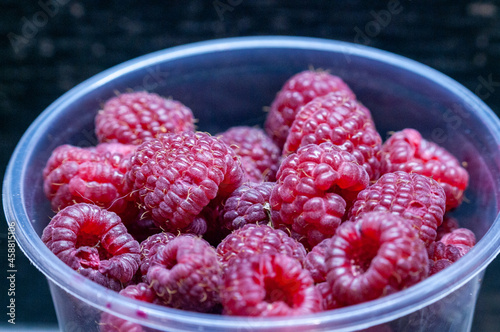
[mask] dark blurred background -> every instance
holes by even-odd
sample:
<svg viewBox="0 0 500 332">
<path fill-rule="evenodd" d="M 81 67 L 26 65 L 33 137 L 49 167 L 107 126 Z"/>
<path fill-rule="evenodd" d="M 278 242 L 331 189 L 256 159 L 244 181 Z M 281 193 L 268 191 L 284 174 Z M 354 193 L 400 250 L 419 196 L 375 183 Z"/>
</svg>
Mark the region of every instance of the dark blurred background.
<svg viewBox="0 0 500 332">
<path fill-rule="evenodd" d="M 51 102 L 76 85 L 95 74 L 122 62 L 147 53 L 187 43 L 218 38 L 255 35 L 289 35 L 328 38 L 367 45 L 396 53 L 426 64 L 452 77 L 476 94 L 498 114 L 500 113 L 500 3 L 495 1 L 409 1 L 405 0 L 371 1 L 298 1 L 227 0 L 147 1 L 122 0 L 118 1 L 78 0 L 1 0 L 0 5 L 0 159 L 0 172 L 2 176 L 15 145 L 29 125 Z M 54 328 L 57 323 L 46 281 L 40 273 L 18 252 L 16 259 L 16 330 L 32 326 Z M 500 331 L 500 259 L 496 259 L 486 272 L 475 316 L 473 331 Z M 3 214 L 0 223 L 0 266 L 7 265 L 7 228 Z M 2 268 L 0 284 L 0 308 L 8 306 L 8 288 L 6 268 Z M 6 327 L 8 317 L 0 311 L 0 331 Z"/>
</svg>

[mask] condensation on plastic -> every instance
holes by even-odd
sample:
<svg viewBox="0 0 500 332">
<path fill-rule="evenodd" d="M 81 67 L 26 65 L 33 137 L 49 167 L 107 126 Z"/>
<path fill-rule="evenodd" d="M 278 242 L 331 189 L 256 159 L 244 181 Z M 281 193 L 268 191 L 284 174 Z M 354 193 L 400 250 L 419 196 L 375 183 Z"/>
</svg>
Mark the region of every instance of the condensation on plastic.
<svg viewBox="0 0 500 332">
<path fill-rule="evenodd" d="M 77 86 L 58 99 L 41 114 L 22 137 L 11 159 L 4 179 L 3 200 L 7 222 L 15 221 L 18 244 L 34 265 L 48 278 L 60 326 L 63 331 L 99 331 L 100 317 L 103 311 L 143 325 L 145 331 L 291 331 L 356 331 L 469 331 L 484 270 L 500 251 L 500 222 L 498 217 L 500 189 L 500 121 L 481 100 L 455 81 L 428 67 L 397 55 L 358 45 L 320 39 L 289 37 L 245 37 L 204 42 L 164 50 L 129 61 L 101 73 Z M 97 143 L 93 131 L 93 119 L 100 105 L 118 91 L 146 90 L 179 100 L 190 107 L 199 120 L 197 129 L 215 134 L 234 125 L 262 125 L 266 115 L 264 107 L 269 105 L 286 79 L 298 72 L 310 68 L 326 70 L 343 78 L 372 113 L 377 127 L 384 139 L 391 132 L 412 126 L 422 132 L 423 136 L 444 146 L 466 164 L 471 176 L 467 199 L 454 214 L 464 226 L 473 230 L 480 241 L 460 262 L 408 289 L 381 299 L 333 311 L 300 317 L 268 319 L 229 317 L 176 310 L 152 305 L 126 298 L 87 280 L 58 260 L 41 242 L 40 236 L 52 213 L 43 192 L 41 171 L 55 146 L 65 143 L 87 146 Z"/>
</svg>

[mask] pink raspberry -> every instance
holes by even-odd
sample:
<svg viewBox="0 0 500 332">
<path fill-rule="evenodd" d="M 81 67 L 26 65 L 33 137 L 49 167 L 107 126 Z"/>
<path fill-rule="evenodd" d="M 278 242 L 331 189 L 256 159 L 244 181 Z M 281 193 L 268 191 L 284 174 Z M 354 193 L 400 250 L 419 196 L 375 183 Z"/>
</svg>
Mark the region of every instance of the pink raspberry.
<svg viewBox="0 0 500 332">
<path fill-rule="evenodd" d="M 313 313 L 321 311 L 321 296 L 314 285 L 313 280 L 307 271 L 302 268 L 300 262 L 293 258 L 282 254 L 260 254 L 236 259 L 224 273 L 220 295 L 225 314 L 229 315 L 252 316 L 268 317 L 275 316 L 295 316 Z"/>
<path fill-rule="evenodd" d="M 121 221 L 118 215 L 95 205 L 83 203 L 79 203 L 67 207 L 57 213 L 43 231 L 42 240 L 53 253 L 67 265 L 87 278 L 104 286 L 117 291 L 121 289 L 123 284 L 131 281 L 139 266 L 140 256 L 140 250 L 139 243 L 132 238 Z"/>
<path fill-rule="evenodd" d="M 410 173 L 418 173 L 432 178 L 438 182 L 443 188 L 446 194 L 446 209 L 449 210 L 457 207 L 462 201 L 464 192 L 467 187 L 469 179 L 468 173 L 461 165 L 457 159 L 449 152 L 435 143 L 423 139 L 420 133 L 416 130 L 408 128 L 395 133 L 383 144 L 382 151 L 383 158 L 382 163 L 383 173 L 398 171 L 404 171 Z"/>
<path fill-rule="evenodd" d="M 476 239 L 474 233 L 468 229 L 464 228 L 458 228 L 444 235 L 442 239 L 433 243 L 428 247 L 428 251 L 430 268 L 430 276 L 440 271 L 449 266 L 467 253 L 476 243 Z"/>
<path fill-rule="evenodd" d="M 202 132 L 185 132 L 180 134 L 166 134 L 145 142 L 138 147 L 131 159 L 132 166 L 127 174 L 128 179 L 133 185 L 134 193 L 136 198 L 144 209 L 149 213 L 156 224 L 164 230 L 173 232 L 188 227 L 209 203 L 217 197 L 221 199 L 228 196 L 241 185 L 244 176 L 239 159 L 231 149 L 218 139 Z"/>
<path fill-rule="evenodd" d="M 241 258 L 262 253 L 273 254 L 277 253 L 284 254 L 296 259 L 302 264 L 306 256 L 306 251 L 302 244 L 290 237 L 284 232 L 265 225 L 248 224 L 234 231 L 224 239 L 217 247 L 217 253 L 223 269 L 230 265 L 235 258 Z"/>
<path fill-rule="evenodd" d="M 155 234 L 149 237 L 145 240 L 140 243 L 140 258 L 139 271 L 142 282 L 147 282 L 146 276 L 151 264 L 151 260 L 157 252 L 159 248 L 163 247 L 171 241 L 177 237 L 173 233 L 161 232 L 162 233 Z"/>
<path fill-rule="evenodd" d="M 394 214 L 404 217 L 407 223 L 411 223 L 415 229 L 419 231 L 420 238 L 428 245 L 436 239 L 437 229 L 442 222 L 445 209 L 445 194 L 443 189 L 435 180 L 419 174 L 398 171 L 393 173 L 387 173 L 380 177 L 375 183 L 359 193 L 356 200 L 348 214 L 348 219 L 355 220 L 361 217 L 364 213 L 372 211 L 388 211 Z"/>
<path fill-rule="evenodd" d="M 119 154 L 125 157 L 129 157 L 135 150 L 137 147 L 137 145 L 130 144 L 114 143 L 100 143 L 95 147 L 95 151 L 99 154 L 105 154 L 109 152 L 113 154 Z"/>
<path fill-rule="evenodd" d="M 104 105 L 103 109 L 99 111 L 95 119 L 95 128 L 96 134 L 100 142 L 117 142 L 127 144 L 133 144 L 137 145 L 160 134 L 167 133 L 179 133 L 185 131 L 194 131 L 194 120 L 192 112 L 190 109 L 178 101 L 163 98 L 155 93 L 141 92 L 124 93 L 108 100 Z"/>
<path fill-rule="evenodd" d="M 100 332 L 121 332 L 125 331 L 136 332 L 143 332 L 144 330 L 142 326 L 138 324 L 118 317 L 105 312 L 101 316 L 101 320 L 99 324 Z M 162 304 L 161 303 L 155 293 L 146 283 L 140 283 L 136 285 L 129 285 L 118 293 L 126 297 L 150 303 Z M 144 316 L 146 314 L 139 310 L 138 315 Z"/>
<path fill-rule="evenodd" d="M 249 180 L 255 182 L 270 181 L 274 181 L 279 164 L 281 153 L 280 149 L 266 133 L 262 129 L 253 127 L 241 126 L 233 127 L 218 135 L 221 139 L 224 142 L 234 150 L 237 155 L 241 157 L 242 166 Z"/>
<path fill-rule="evenodd" d="M 75 203 L 92 203 L 117 213 L 126 221 L 137 213 L 134 203 L 128 199 L 131 189 L 124 177 L 130 166 L 129 155 L 125 156 L 114 151 L 126 151 L 130 147 L 117 144 L 113 147 L 99 145 L 94 148 L 84 148 L 68 145 L 62 145 L 54 149 L 43 171 L 44 185 L 44 192 L 51 202 L 52 210 L 57 211 Z"/>
<path fill-rule="evenodd" d="M 283 160 L 277 175 L 277 182 L 271 194 L 270 202 L 272 211 L 276 211 L 273 222 L 277 228 L 289 228 L 298 235 L 304 237 L 303 242 L 312 247 L 320 242 L 325 238 L 332 237 L 345 214 L 346 202 L 343 197 L 353 197 L 368 185 L 370 179 L 365 169 L 358 164 L 354 156 L 348 152 L 342 150 L 330 142 L 325 142 L 318 145 L 312 144 L 303 147 Z"/>
<path fill-rule="evenodd" d="M 458 220 L 455 218 L 446 214 L 445 214 L 443 218 L 443 221 L 441 225 L 437 228 L 437 232 L 436 241 L 438 241 L 446 234 L 451 232 L 456 229 L 460 228 Z"/>
<path fill-rule="evenodd" d="M 324 310 L 331 310 L 336 309 L 342 307 L 337 301 L 337 300 L 332 292 L 332 291 L 328 282 L 324 281 L 323 282 L 317 283 L 316 286 L 317 289 L 321 295 L 322 301 L 322 306 Z"/>
<path fill-rule="evenodd" d="M 327 281 L 337 302 L 342 305 L 350 305 L 368 301 L 390 294 L 411 286 L 426 278 L 428 274 L 428 258 L 425 245 L 419 238 L 417 232 L 402 217 L 386 212 L 370 212 L 362 215 L 356 222 L 348 221 L 342 224 L 338 229 L 336 234 L 328 245 L 326 252 Z"/>
<path fill-rule="evenodd" d="M 365 168 L 371 180 L 376 180 L 380 174 L 380 152 L 382 140 L 376 129 L 371 116 L 370 111 L 344 91 L 338 91 L 321 96 L 314 99 L 298 110 L 295 119 L 292 123 L 282 154 L 287 155 L 308 144 L 319 144 L 326 141 L 330 141 L 344 150 L 353 154 L 359 164 Z"/>
<path fill-rule="evenodd" d="M 265 129 L 269 136 L 273 139 L 280 149 L 284 146 L 288 133 L 297 113 L 301 107 L 317 97 L 325 95 L 331 92 L 340 91 L 344 91 L 355 100 L 355 95 L 344 81 L 339 77 L 332 75 L 325 71 L 313 71 L 307 70 L 294 75 L 287 80 L 281 89 L 277 94 L 271 106 L 265 122 Z"/>
<path fill-rule="evenodd" d="M 316 245 L 308 252 L 304 262 L 304 266 L 310 273 L 316 283 L 321 283 L 326 281 L 326 275 L 327 273 L 325 257 L 326 257 L 327 249 L 330 245 L 332 238 L 327 238 Z"/>
<path fill-rule="evenodd" d="M 157 253 L 152 257 L 147 276 L 147 280 L 158 296 L 168 307 L 201 312 L 209 312 L 219 301 L 219 289 L 221 282 L 221 269 L 217 259 L 217 255 L 214 248 L 209 245 L 206 241 L 200 238 L 188 235 L 180 235 L 163 246 L 159 247 Z"/>
<path fill-rule="evenodd" d="M 245 182 L 226 199 L 220 212 L 220 219 L 223 227 L 231 231 L 242 227 L 247 224 L 266 224 L 270 222 L 271 212 L 269 203 L 271 192 L 275 184 L 274 182 L 262 182 L 258 183 L 252 182 Z"/>
</svg>

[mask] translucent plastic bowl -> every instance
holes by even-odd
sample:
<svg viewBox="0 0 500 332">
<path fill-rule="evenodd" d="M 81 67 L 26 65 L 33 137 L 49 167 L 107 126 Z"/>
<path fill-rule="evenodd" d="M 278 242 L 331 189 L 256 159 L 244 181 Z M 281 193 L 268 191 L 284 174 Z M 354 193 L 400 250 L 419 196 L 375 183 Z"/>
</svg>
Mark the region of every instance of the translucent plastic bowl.
<svg viewBox="0 0 500 332">
<path fill-rule="evenodd" d="M 116 66 L 82 83 L 58 99 L 39 116 L 20 141 L 12 157 L 4 179 L 3 200 L 7 221 L 16 221 L 16 235 L 19 246 L 35 266 L 48 278 L 60 326 L 63 331 L 99 331 L 100 312 L 104 311 L 160 331 L 352 331 L 378 326 L 373 330 L 388 331 L 469 331 L 484 269 L 500 251 L 500 222 L 498 217 L 500 192 L 500 122 L 492 111 L 472 93 L 451 79 L 428 67 L 402 57 L 367 47 L 327 40 L 287 37 L 251 37 L 210 41 L 163 50 Z M 60 144 L 69 143 L 83 146 L 97 143 L 93 133 L 93 119 L 100 105 L 118 91 L 147 90 L 177 99 L 191 107 L 197 118 L 200 130 L 216 133 L 238 124 L 255 125 L 262 124 L 266 115 L 262 107 L 268 106 L 281 86 L 291 75 L 311 67 L 324 69 L 342 77 L 352 88 L 360 100 L 372 111 L 377 128 L 383 137 L 390 131 L 413 127 L 421 131 L 425 137 L 444 146 L 467 164 L 471 178 L 466 201 L 454 214 L 463 225 L 473 230 L 479 240 L 476 246 L 456 264 L 408 289 L 378 300 L 337 310 L 302 317 L 269 319 L 229 317 L 183 311 L 156 306 L 123 297 L 84 278 L 56 258 L 39 239 L 52 214 L 42 189 L 42 170 L 52 150 Z"/>
</svg>

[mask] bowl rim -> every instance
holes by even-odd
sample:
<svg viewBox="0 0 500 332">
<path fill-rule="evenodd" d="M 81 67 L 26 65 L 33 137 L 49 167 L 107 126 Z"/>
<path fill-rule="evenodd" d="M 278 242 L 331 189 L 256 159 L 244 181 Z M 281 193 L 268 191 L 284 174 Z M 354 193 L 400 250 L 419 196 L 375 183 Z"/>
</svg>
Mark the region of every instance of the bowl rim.
<svg viewBox="0 0 500 332">
<path fill-rule="evenodd" d="M 335 316 L 328 311 L 294 318 L 272 318 L 260 319 L 197 313 L 167 308 L 124 297 L 84 278 L 55 257 L 43 243 L 34 230 L 21 200 L 24 190 L 19 179 L 27 166 L 27 157 L 32 152 L 27 148 L 39 139 L 46 124 L 64 110 L 65 106 L 91 91 L 122 75 L 155 63 L 212 53 L 248 49 L 280 48 L 291 49 L 301 49 L 343 53 L 346 57 L 353 56 L 366 58 L 394 66 L 432 81 L 455 95 L 460 95 L 463 103 L 476 110 L 499 147 L 500 145 L 500 120 L 482 100 L 456 81 L 430 67 L 399 55 L 367 46 L 334 40 L 306 37 L 282 36 L 253 36 L 209 40 L 169 48 L 144 55 L 112 67 L 82 82 L 61 96 L 44 110 L 24 133 L 12 155 L 6 170 L 3 185 L 3 205 L 8 224 L 16 222 L 15 235 L 20 248 L 33 264 L 53 283 L 77 298 L 101 310 L 153 328 L 162 328 L 165 319 L 183 326 L 202 326 L 219 330 L 227 330 L 235 326 L 247 325 L 255 329 L 330 324 L 340 331 L 347 329 L 361 329 L 396 319 L 426 306 L 442 298 L 465 284 L 484 270 L 500 251 L 500 219 L 498 214 L 489 230 L 471 251 L 459 263 L 448 267 L 445 275 L 437 274 L 407 289 L 380 299 L 335 310 Z M 130 313 L 139 310 L 147 313 L 147 318 L 130 317 Z M 91 303 L 99 300 L 99 304 Z"/>
</svg>

